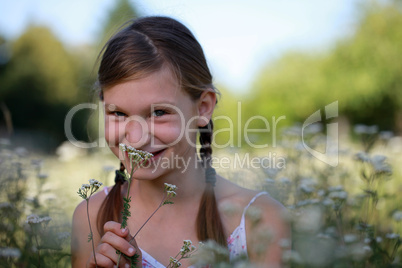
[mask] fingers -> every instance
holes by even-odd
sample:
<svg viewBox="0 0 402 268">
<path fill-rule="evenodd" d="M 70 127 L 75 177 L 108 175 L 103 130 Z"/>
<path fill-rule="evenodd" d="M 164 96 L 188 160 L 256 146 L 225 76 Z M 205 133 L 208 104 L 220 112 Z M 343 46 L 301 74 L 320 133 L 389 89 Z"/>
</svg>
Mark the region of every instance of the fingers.
<svg viewBox="0 0 402 268">
<path fill-rule="evenodd" d="M 106 222 L 104 226 L 104 232 L 111 232 L 119 236 L 124 237 L 128 236 L 129 234 L 129 232 L 127 228 L 123 229 L 121 229 L 121 224 L 117 222 L 111 221 L 107 222 Z"/>
<path fill-rule="evenodd" d="M 125 254 L 132 257 L 137 250 L 133 247 L 135 246 L 131 245 L 127 239 L 127 236 L 128 230 L 123 231 L 125 232 L 120 232 L 120 234 L 125 235 L 124 237 L 117 235 L 119 234 L 114 233 L 111 231 L 107 231 L 101 239 L 101 243 L 98 248 L 98 250 L 102 253 L 109 253 L 109 252 L 111 248 L 114 253 L 115 256 L 116 254 L 116 250 L 118 250 Z"/>
<path fill-rule="evenodd" d="M 129 262 L 124 256 L 119 256 L 121 255 L 116 252 L 119 251 L 130 257 L 136 254 L 141 257 L 141 252 L 130 234 L 128 228 L 120 229 L 121 225 L 120 223 L 110 221 L 110 222 L 105 223 L 104 228 L 105 233 L 102 237 L 98 246 L 95 251 L 96 263 L 93 254 L 92 255 L 88 262 L 87 267 L 114 267 L 119 261 L 119 267 L 130 267 Z M 142 263 L 142 257 L 138 260 Z"/>
</svg>

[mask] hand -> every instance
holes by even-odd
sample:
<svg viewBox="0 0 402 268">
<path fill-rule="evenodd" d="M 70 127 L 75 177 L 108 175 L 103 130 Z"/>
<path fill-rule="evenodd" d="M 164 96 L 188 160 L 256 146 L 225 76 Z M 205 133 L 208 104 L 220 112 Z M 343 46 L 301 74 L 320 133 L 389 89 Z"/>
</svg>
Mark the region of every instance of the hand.
<svg viewBox="0 0 402 268">
<path fill-rule="evenodd" d="M 136 254 L 140 256 L 137 259 L 137 263 L 140 268 L 142 265 L 142 257 L 141 252 L 136 243 L 136 242 L 130 234 L 129 229 L 120 229 L 121 225 L 120 223 L 110 221 L 104 224 L 104 230 L 105 233 L 96 249 L 95 253 L 96 259 L 96 265 L 93 253 L 87 263 L 87 268 L 93 268 L 97 266 L 100 267 L 116 267 L 119 257 L 119 255 L 115 252 L 118 250 L 128 256 L 133 256 Z M 130 261 L 123 256 L 120 257 L 119 267 L 130 267 Z"/>
</svg>

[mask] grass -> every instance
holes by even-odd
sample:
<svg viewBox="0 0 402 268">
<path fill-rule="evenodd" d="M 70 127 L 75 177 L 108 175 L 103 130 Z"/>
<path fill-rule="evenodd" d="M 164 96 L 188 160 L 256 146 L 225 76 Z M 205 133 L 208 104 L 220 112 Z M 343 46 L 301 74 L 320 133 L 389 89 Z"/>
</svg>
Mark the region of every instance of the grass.
<svg viewBox="0 0 402 268">
<path fill-rule="evenodd" d="M 284 250 L 284 259 L 287 266 L 296 267 L 402 267 L 401 235 L 402 231 L 402 198 L 400 194 L 402 187 L 402 148 L 400 137 L 382 139 L 380 133 L 357 133 L 355 142 L 348 140 L 340 141 L 339 165 L 332 167 L 313 157 L 301 147 L 300 135 L 288 131 L 282 137 L 281 143 L 276 147 L 247 152 L 234 150 L 216 150 L 213 154 L 217 157 L 215 164 L 218 173 L 243 186 L 267 191 L 288 208 L 291 215 L 292 234 L 292 250 Z M 0 231 L 0 267 L 47 267 L 69 267 L 69 241 L 65 237 L 56 244 L 48 244 L 70 229 L 73 210 L 81 200 L 76 192 L 80 185 L 93 177 L 106 185 L 113 185 L 114 172 L 119 166 L 118 160 L 106 149 L 90 152 L 80 151 L 65 144 L 59 157 L 35 155 L 2 142 L 0 146 L 0 215 L 2 219 Z M 318 151 L 323 148 L 322 134 L 317 133 L 304 140 Z M 41 220 L 50 215 L 51 222 L 30 223 L 26 221 L 29 214 L 36 214 Z M 208 244 L 208 251 L 218 250 L 221 255 L 224 250 Z M 222 267 L 219 261 L 215 260 L 216 267 Z M 226 159 L 228 164 L 222 166 L 222 159 Z M 254 161 L 253 165 L 247 165 L 247 161 Z"/>
</svg>

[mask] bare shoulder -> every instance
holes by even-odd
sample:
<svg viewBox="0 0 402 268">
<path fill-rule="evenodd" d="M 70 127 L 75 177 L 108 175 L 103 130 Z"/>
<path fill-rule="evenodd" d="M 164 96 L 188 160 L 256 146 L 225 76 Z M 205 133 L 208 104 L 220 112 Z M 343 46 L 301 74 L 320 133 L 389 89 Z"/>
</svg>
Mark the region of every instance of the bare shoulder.
<svg viewBox="0 0 402 268">
<path fill-rule="evenodd" d="M 229 203 L 240 206 L 242 208 L 246 207 L 254 197 L 256 197 L 261 191 L 252 190 L 250 189 L 244 188 L 222 177 L 218 176 L 217 191 L 219 194 L 220 203 L 225 204 Z M 275 211 L 281 212 L 285 208 L 278 202 L 267 194 L 262 194 L 256 198 L 252 205 L 259 208 L 268 213 Z"/>
<path fill-rule="evenodd" d="M 91 218 L 97 215 L 101 205 L 106 197 L 106 196 L 105 192 L 101 189 L 101 190 L 94 194 L 90 197 L 89 201 L 85 200 L 81 201 L 76 208 L 73 215 L 73 222 L 75 219 L 79 219 L 84 215 L 86 219 L 87 215 L 87 205 L 90 215 Z"/>
<path fill-rule="evenodd" d="M 243 213 L 245 211 L 245 224 L 249 258 L 252 262 L 260 264 L 264 267 L 281 267 L 282 245 L 282 241 L 286 240 L 290 242 L 290 225 L 288 222 L 289 217 L 286 208 L 267 193 L 259 194 L 261 191 L 250 190 L 239 186 L 221 177 L 218 177 L 217 190 L 219 193 L 219 206 L 222 211 L 223 218 L 229 228 L 233 230 L 239 223 Z M 224 213 L 225 207 L 233 208 L 232 213 Z M 249 203 L 251 205 L 245 210 L 244 210 Z M 232 222 L 235 222 L 234 226 Z"/>
</svg>

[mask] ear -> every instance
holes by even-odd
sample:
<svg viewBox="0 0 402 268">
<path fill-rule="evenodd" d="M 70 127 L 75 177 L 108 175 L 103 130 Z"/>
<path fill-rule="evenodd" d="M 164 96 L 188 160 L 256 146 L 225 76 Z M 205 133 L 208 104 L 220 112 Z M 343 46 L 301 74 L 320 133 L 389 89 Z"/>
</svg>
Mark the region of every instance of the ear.
<svg viewBox="0 0 402 268">
<path fill-rule="evenodd" d="M 211 119 L 216 103 L 216 94 L 214 91 L 210 90 L 205 90 L 201 95 L 198 101 L 198 111 L 199 117 L 197 123 L 198 127 L 203 127 L 207 125 Z"/>
</svg>

